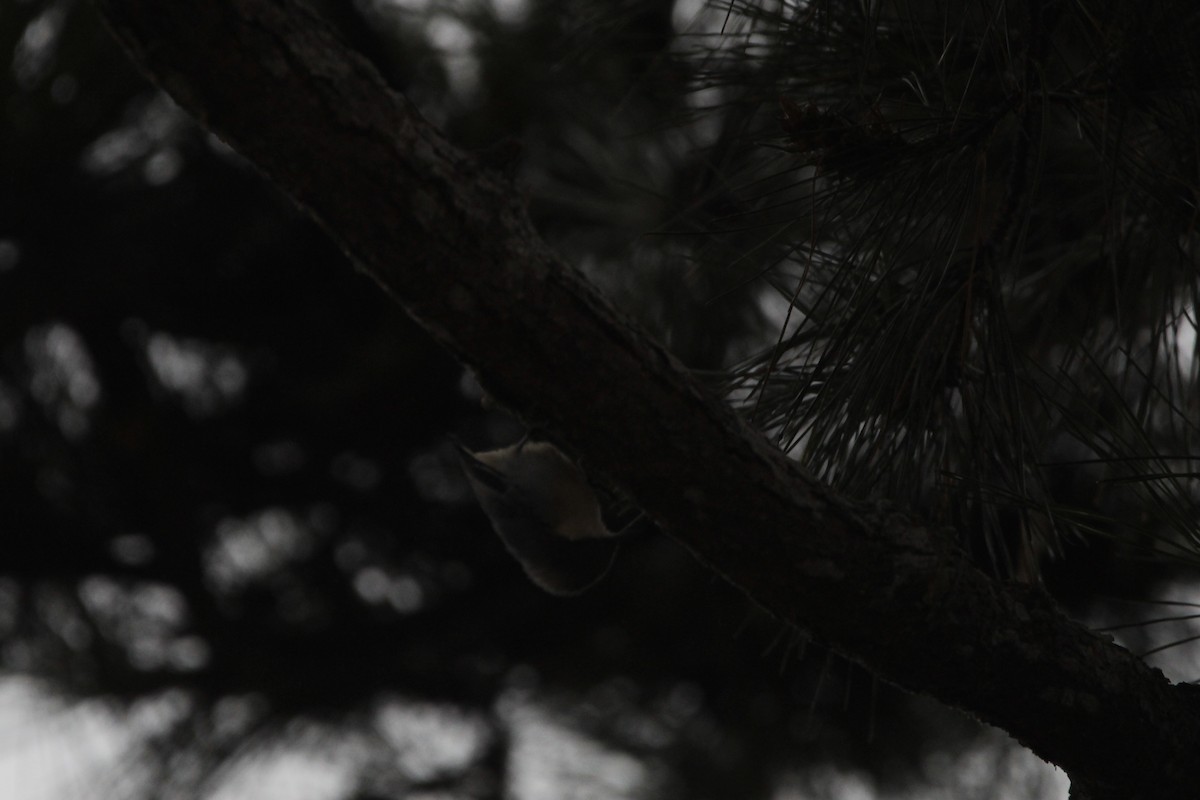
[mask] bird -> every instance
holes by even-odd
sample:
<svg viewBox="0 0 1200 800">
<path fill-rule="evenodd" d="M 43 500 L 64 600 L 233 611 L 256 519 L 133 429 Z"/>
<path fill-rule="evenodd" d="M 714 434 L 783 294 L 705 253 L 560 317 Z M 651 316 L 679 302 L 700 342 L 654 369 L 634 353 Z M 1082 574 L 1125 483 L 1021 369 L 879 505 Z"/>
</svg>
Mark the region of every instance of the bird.
<svg viewBox="0 0 1200 800">
<path fill-rule="evenodd" d="M 503 543 L 535 584 L 552 595 L 567 597 L 579 595 L 603 579 L 613 564 L 621 538 L 631 526 L 614 533 L 602 519 L 600 503 L 580 468 L 548 441 L 529 441 L 527 436 L 515 444 L 496 450 L 474 452 L 455 440 L 465 474 L 480 505 Z"/>
</svg>

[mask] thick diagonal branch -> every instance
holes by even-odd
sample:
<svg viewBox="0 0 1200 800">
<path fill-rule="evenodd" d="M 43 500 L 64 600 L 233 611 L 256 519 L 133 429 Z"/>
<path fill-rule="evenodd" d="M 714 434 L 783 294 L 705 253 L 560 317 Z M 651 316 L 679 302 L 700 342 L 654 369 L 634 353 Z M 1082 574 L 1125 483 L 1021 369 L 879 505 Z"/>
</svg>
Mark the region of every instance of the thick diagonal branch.
<svg viewBox="0 0 1200 800">
<path fill-rule="evenodd" d="M 324 226 L 352 258 L 458 358 L 472 367 L 492 394 L 574 450 L 587 466 L 615 480 L 666 530 L 705 563 L 785 622 L 809 630 L 836 649 L 903 687 L 929 694 L 1007 730 L 1041 756 L 1121 796 L 1181 797 L 1200 783 L 1200 713 L 1161 674 L 1063 617 L 1043 594 L 1007 589 L 970 566 L 946 535 L 898 517 L 850 506 L 827 491 L 699 386 L 666 351 L 619 314 L 540 242 L 512 185 L 445 141 L 404 98 L 388 90 L 374 68 L 339 41 L 309 8 L 295 0 L 96 0 L 112 28 L 142 68 L 192 114 L 236 148 Z"/>
</svg>

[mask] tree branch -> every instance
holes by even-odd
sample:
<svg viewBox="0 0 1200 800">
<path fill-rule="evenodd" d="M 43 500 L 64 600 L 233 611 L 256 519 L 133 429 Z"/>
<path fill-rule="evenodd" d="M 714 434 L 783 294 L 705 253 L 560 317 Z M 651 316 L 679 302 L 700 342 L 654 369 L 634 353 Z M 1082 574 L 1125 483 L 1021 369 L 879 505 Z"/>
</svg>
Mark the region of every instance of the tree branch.
<svg viewBox="0 0 1200 800">
<path fill-rule="evenodd" d="M 827 490 L 701 387 L 669 353 L 616 311 L 540 241 L 512 184 L 448 143 L 358 55 L 345 47 L 311 9 L 295 0 L 96 0 L 111 28 L 144 71 L 198 119 L 237 149 L 324 226 L 351 258 L 478 376 L 490 393 L 575 451 L 587 467 L 615 479 L 663 529 L 767 610 L 908 690 L 927 693 L 1006 730 L 1042 757 L 1116 796 L 1184 797 L 1199 785 L 1200 705 L 1132 655 L 1065 618 L 1041 591 L 1002 586 L 970 565 L 949 534 L 879 510 L 852 506 Z"/>
</svg>

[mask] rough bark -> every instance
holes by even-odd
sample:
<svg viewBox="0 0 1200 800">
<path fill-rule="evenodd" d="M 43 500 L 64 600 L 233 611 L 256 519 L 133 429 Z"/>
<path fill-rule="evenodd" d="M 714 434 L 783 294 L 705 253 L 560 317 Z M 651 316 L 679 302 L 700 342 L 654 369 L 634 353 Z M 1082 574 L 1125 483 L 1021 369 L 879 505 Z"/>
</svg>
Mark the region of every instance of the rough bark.
<svg viewBox="0 0 1200 800">
<path fill-rule="evenodd" d="M 448 143 L 299 0 L 96 0 L 113 31 L 148 76 L 247 158 L 325 227 L 351 258 L 478 376 L 494 397 L 574 450 L 585 465 L 621 485 L 666 532 L 779 619 L 807 631 L 894 683 L 935 697 L 1006 730 L 1042 757 L 1087 782 L 1089 797 L 1191 797 L 1200 783 L 1200 703 L 1127 652 L 1067 619 L 1039 590 L 1000 584 L 969 565 L 949 534 L 877 509 L 856 507 L 829 492 L 702 388 L 672 356 L 614 309 L 539 240 L 511 183 Z"/>
</svg>

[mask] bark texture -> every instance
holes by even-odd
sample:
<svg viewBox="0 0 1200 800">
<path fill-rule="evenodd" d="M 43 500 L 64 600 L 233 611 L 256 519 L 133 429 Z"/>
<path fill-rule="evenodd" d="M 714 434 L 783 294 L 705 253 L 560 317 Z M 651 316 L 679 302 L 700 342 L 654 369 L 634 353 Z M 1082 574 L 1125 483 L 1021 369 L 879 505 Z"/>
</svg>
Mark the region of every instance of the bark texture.
<svg viewBox="0 0 1200 800">
<path fill-rule="evenodd" d="M 879 509 L 856 507 L 831 494 L 693 380 L 673 357 L 614 309 L 540 241 L 511 182 L 450 144 L 299 0 L 95 0 L 111 28 L 146 74 L 237 150 L 324 226 L 351 258 L 478 376 L 487 390 L 531 424 L 550 431 L 592 469 L 623 487 L 665 531 L 763 607 L 904 688 L 928 694 L 1003 729 L 1087 786 L 1087 797 L 1193 798 L 1200 778 L 1200 702 L 1124 650 L 1067 619 L 1040 590 L 1000 584 L 969 565 L 950 534 Z"/>
</svg>

